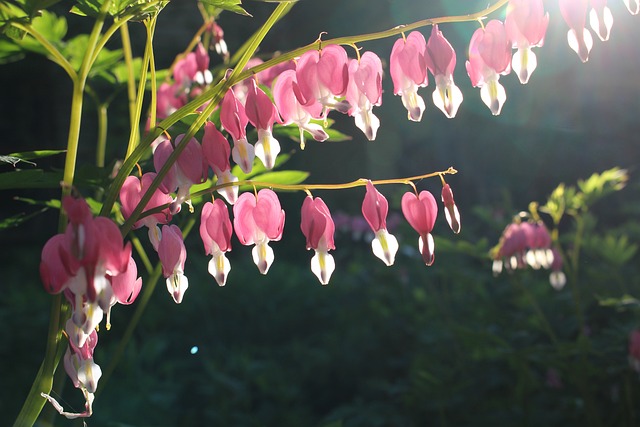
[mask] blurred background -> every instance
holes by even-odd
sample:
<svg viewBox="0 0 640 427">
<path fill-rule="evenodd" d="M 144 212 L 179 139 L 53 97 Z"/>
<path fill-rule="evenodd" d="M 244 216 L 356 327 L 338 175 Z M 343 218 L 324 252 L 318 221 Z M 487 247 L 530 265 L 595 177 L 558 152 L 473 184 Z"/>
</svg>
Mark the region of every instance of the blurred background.
<svg viewBox="0 0 640 427">
<path fill-rule="evenodd" d="M 233 239 L 232 268 L 226 287 L 220 288 L 206 272 L 207 260 L 196 232 L 189 237 L 186 270 L 190 285 L 182 305 L 175 305 L 160 282 L 116 370 L 101 385 L 88 426 L 441 426 L 640 425 L 640 378 L 628 364 L 628 333 L 640 325 L 637 301 L 640 285 L 637 250 L 624 259 L 616 258 L 605 240 L 625 238 L 632 249 L 639 239 L 640 189 L 638 180 L 640 112 L 640 25 L 619 0 L 609 4 L 615 19 L 609 42 L 595 41 L 588 63 L 582 64 L 566 42 L 566 27 L 555 1 L 544 2 L 551 18 L 544 46 L 535 50 L 539 66 L 525 87 L 511 74 L 500 79 L 508 95 L 500 116 L 494 117 L 480 99 L 479 89 L 471 87 L 464 65 L 469 39 L 478 24 L 458 23 L 439 27 L 458 53 L 455 80 L 465 96 L 456 118 L 449 120 L 430 102 L 435 82 L 419 91 L 428 106 L 420 123 L 409 122 L 399 97 L 393 97 L 391 79 L 385 74 L 383 105 L 373 110 L 382 123 L 375 142 L 368 142 L 350 118 L 331 113 L 336 128 L 353 137 L 349 142 L 309 143 L 302 153 L 296 142 L 280 140 L 285 152 L 295 153 L 284 168 L 308 170 L 310 183 L 343 182 L 362 177 L 377 179 L 417 175 L 454 166 L 460 173 L 449 178 L 462 218 L 462 233 L 453 236 L 441 214 L 435 225 L 436 263 L 426 268 L 418 254 L 416 234 L 402 219 L 391 230 L 402 244 L 394 266 L 386 267 L 372 255 L 368 234 L 340 229 L 336 236 L 336 270 L 329 285 L 323 288 L 309 269 L 310 256 L 298 224 L 303 194 L 280 194 L 287 217 L 284 239 L 272 245 L 277 257 L 267 276 L 261 276 L 251 261 L 250 250 Z M 548 271 L 520 271 L 493 277 L 489 252 L 512 217 L 536 200 L 542 204 L 559 183 L 570 184 L 616 166 L 630 171 L 627 187 L 602 199 L 589 212 L 576 288 L 555 291 L 549 284 Z M 0 229 L 3 257 L 0 357 L 0 426 L 13 422 L 43 357 L 51 297 L 42 290 L 37 267 L 42 246 L 55 232 L 58 212 L 49 209 L 20 227 Z M 68 124 L 70 84 L 62 71 L 44 58 L 30 54 L 20 61 L 1 64 L 0 133 L 3 137 L 1 154 L 39 149 L 64 149 Z M 259 53 L 266 55 L 311 43 L 324 30 L 323 39 L 383 30 L 424 18 L 473 12 L 486 6 L 486 1 L 302 1 L 270 32 Z M 155 39 L 157 68 L 168 68 L 203 22 L 194 2 L 172 1 L 160 15 Z M 254 18 L 224 13 L 219 20 L 231 53 L 256 29 L 273 8 L 273 4 L 247 1 L 244 5 Z M 94 360 L 104 368 L 109 365 L 136 305 L 114 307 L 111 331 L 102 331 Z M 123 157 L 129 134 L 124 89 L 111 105 L 107 159 Z M 59 190 L 6 189 L 0 193 L 2 219 L 42 209 L 13 199 L 16 195 L 43 201 L 59 196 Z M 359 218 L 363 189 L 319 193 L 333 212 Z M 86 102 L 80 156 L 89 168 L 94 159 L 95 106 Z M 58 392 L 65 407 L 81 410 L 81 395 L 68 381 Z M 394 38 L 359 45 L 376 52 L 387 66 Z M 398 215 L 403 186 L 382 187 L 392 211 Z M 559 228 L 566 248 L 575 247 L 576 224 L 569 218 Z M 135 56 L 142 56 L 144 27 L 131 26 Z M 48 408 L 40 425 L 81 426 L 56 416 Z M 90 22 L 80 17 L 69 17 L 69 34 L 85 31 Z M 62 168 L 62 156 L 37 162 L 40 169 Z M 434 179 L 417 184 L 438 196 L 442 184 Z M 575 310 L 576 290 L 588 331 L 583 331 Z M 212 66 L 221 60 L 211 51 Z M 615 303 L 626 294 L 630 303 Z M 63 14 L 68 1 L 56 10 Z"/>
</svg>

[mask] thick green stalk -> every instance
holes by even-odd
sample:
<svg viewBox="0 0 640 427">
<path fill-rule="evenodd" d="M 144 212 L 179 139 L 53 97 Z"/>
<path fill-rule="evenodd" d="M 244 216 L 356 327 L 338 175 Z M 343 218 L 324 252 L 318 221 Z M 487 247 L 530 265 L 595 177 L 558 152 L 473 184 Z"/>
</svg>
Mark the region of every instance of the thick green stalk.
<svg viewBox="0 0 640 427">
<path fill-rule="evenodd" d="M 63 305 L 62 295 L 56 295 L 52 302 L 47 343 L 44 360 L 14 425 L 20 427 L 33 425 L 42 410 L 46 401 L 40 393 L 51 393 L 53 378 L 63 346 L 61 346 L 63 322 L 66 316 L 62 309 Z M 74 178 L 78 149 L 84 91 L 96 44 L 104 23 L 111 0 L 107 0 L 102 4 L 101 12 L 94 24 L 79 73 L 75 76 L 68 72 L 72 78 L 73 84 L 69 130 L 62 186 L 62 196 L 70 194 Z M 58 231 L 63 232 L 66 227 L 66 216 L 61 209 Z"/>
</svg>

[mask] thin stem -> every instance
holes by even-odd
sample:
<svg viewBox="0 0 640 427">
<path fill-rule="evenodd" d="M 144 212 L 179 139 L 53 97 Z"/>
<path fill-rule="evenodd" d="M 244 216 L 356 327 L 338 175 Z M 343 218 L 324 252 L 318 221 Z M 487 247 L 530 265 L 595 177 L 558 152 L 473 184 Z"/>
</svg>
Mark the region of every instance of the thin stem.
<svg viewBox="0 0 640 427">
<path fill-rule="evenodd" d="M 128 24 L 126 21 L 120 28 L 124 58 L 127 71 L 127 91 L 129 110 L 130 127 L 133 128 L 135 120 L 135 101 L 136 97 L 135 93 L 135 79 L 133 65 L 133 58 Z"/>
<path fill-rule="evenodd" d="M 139 139 L 139 127 L 142 110 L 147 77 L 147 72 L 153 48 L 152 40 L 153 34 L 153 28 L 147 31 L 147 38 L 141 71 L 140 79 L 138 85 L 138 91 L 135 99 L 136 101 L 134 108 L 134 117 L 131 125 L 131 129 L 125 158 L 129 157 L 136 147 Z M 152 18 L 150 26 L 155 27 L 156 18 Z"/>
<path fill-rule="evenodd" d="M 96 154 L 96 166 L 99 168 L 104 168 L 105 164 L 105 158 L 107 137 L 108 119 L 108 107 L 105 103 L 97 104 L 98 116 L 98 136 Z"/>
<path fill-rule="evenodd" d="M 151 97 L 150 114 L 149 127 L 153 129 L 156 125 L 157 103 L 157 85 L 155 64 L 154 49 L 151 47 L 149 57 L 149 68 L 151 83 Z M 156 16 L 150 21 L 152 22 L 145 21 L 145 26 L 147 33 L 147 38 L 152 47 L 153 36 L 156 24 Z"/>
</svg>

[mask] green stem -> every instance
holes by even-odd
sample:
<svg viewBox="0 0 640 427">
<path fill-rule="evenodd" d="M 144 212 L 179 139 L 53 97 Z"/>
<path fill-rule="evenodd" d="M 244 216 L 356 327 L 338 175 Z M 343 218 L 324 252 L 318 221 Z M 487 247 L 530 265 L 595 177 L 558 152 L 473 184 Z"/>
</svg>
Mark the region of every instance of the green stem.
<svg viewBox="0 0 640 427">
<path fill-rule="evenodd" d="M 151 97 L 150 114 L 149 127 L 153 129 L 156 125 L 157 103 L 157 83 L 155 63 L 154 51 L 151 47 L 149 57 L 149 69 L 151 84 Z M 145 26 L 149 43 L 152 44 L 156 23 L 156 16 L 150 22 L 145 20 Z"/>
<path fill-rule="evenodd" d="M 139 127 L 143 104 L 147 77 L 147 73 L 153 48 L 152 39 L 156 20 L 154 16 L 148 26 L 152 29 L 148 28 L 146 45 L 142 63 L 141 73 L 138 87 L 138 91 L 135 98 L 134 115 L 131 125 L 130 135 L 125 158 L 129 157 L 131 155 L 138 144 L 139 138 Z"/>
<path fill-rule="evenodd" d="M 62 296 L 58 295 L 53 298 L 50 316 L 48 337 L 44 360 L 34 382 L 15 423 L 16 426 L 30 426 L 34 424 L 46 401 L 40 393 L 51 393 L 53 378 L 59 359 L 58 355 L 65 349 L 61 344 L 63 327 L 62 322 L 64 318 Z M 74 178 L 79 139 L 84 90 L 88 74 L 92 63 L 91 59 L 107 13 L 112 0 L 106 0 L 103 4 L 99 15 L 94 24 L 79 73 L 72 75 L 73 85 L 69 130 L 62 186 L 62 196 L 70 194 Z M 65 213 L 61 209 L 58 228 L 59 232 L 63 232 L 67 222 Z"/>
<path fill-rule="evenodd" d="M 104 168 L 105 164 L 105 158 L 107 137 L 108 117 L 107 113 L 108 109 L 107 105 L 105 103 L 97 104 L 98 116 L 98 137 L 96 153 L 96 166 L 99 168 Z"/>
<path fill-rule="evenodd" d="M 62 338 L 62 329 L 61 324 L 64 318 L 61 308 L 63 303 L 61 294 L 57 294 L 52 300 L 47 340 L 44 359 L 21 410 L 14 424 L 14 427 L 32 426 L 36 421 L 43 408 L 46 401 L 41 395 L 42 392 L 49 393 L 53 385 L 53 376 L 59 360 L 59 349 L 65 348 L 60 345 Z"/>
<path fill-rule="evenodd" d="M 130 38 L 128 27 L 128 23 L 125 22 L 120 28 L 124 58 L 127 71 L 127 91 L 129 111 L 130 126 L 133 128 L 135 120 L 135 78 L 133 66 L 133 59 Z"/>
</svg>

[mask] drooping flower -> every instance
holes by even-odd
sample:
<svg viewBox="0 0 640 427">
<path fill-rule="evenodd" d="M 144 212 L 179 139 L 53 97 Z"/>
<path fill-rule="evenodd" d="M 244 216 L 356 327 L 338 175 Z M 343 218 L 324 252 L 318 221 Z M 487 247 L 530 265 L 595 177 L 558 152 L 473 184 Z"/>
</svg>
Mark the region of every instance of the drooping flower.
<svg viewBox="0 0 640 427">
<path fill-rule="evenodd" d="M 296 74 L 295 70 L 284 70 L 277 78 L 272 91 L 275 103 L 284 125 L 294 123 L 299 127 L 300 137 L 300 145 L 301 149 L 305 149 L 305 140 L 304 131 L 309 132 L 316 141 L 325 141 L 329 137 L 321 125 L 314 123 L 309 123 L 312 118 L 321 118 L 323 106 L 318 102 L 305 106 L 299 103 L 294 91 L 294 85 L 297 85 Z"/>
<path fill-rule="evenodd" d="M 280 143 L 273 137 L 272 132 L 273 123 L 276 121 L 277 111 L 271 100 L 256 84 L 255 79 L 251 79 L 245 105 L 245 112 L 249 122 L 258 130 L 258 140 L 255 145 L 255 154 L 262 162 L 267 170 L 274 167 L 276 158 L 280 151 Z"/>
<path fill-rule="evenodd" d="M 150 172 L 144 174 L 141 179 L 134 176 L 127 177 L 120 190 L 119 195 L 123 217 L 127 219 L 138 205 L 143 196 L 149 188 L 156 176 L 156 173 Z M 160 212 L 145 217 L 137 221 L 134 225 L 134 229 L 144 226 L 148 227 L 148 233 L 150 241 L 156 251 L 160 238 L 160 230 L 157 224 L 166 224 L 171 220 L 172 216 L 169 207 Z M 151 198 L 143 210 L 147 210 L 172 203 L 173 199 L 170 195 L 164 193 L 158 188 L 154 192 Z"/>
<path fill-rule="evenodd" d="M 570 28 L 567 37 L 569 46 L 577 53 L 582 62 L 587 62 L 589 54 L 593 46 L 593 39 L 589 30 L 585 28 L 587 12 L 589 4 L 589 0 L 559 0 L 560 11 L 563 18 Z"/>
<path fill-rule="evenodd" d="M 456 57 L 454 49 L 439 29 L 437 25 L 434 25 L 425 49 L 425 61 L 428 68 L 431 73 L 435 78 L 436 86 L 432 96 L 434 104 L 449 118 L 454 118 L 463 99 L 462 91 L 454 84 L 453 75 L 456 63 Z"/>
<path fill-rule="evenodd" d="M 130 257 L 126 271 L 123 273 L 113 277 L 108 277 L 110 281 L 113 293 L 110 304 L 106 314 L 106 329 L 109 330 L 111 326 L 110 321 L 111 308 L 117 303 L 128 305 L 133 303 L 136 299 L 140 292 L 142 284 L 142 279 L 137 276 L 137 266 L 133 257 Z"/>
<path fill-rule="evenodd" d="M 423 35 L 419 31 L 414 31 L 409 34 L 406 39 L 398 39 L 394 44 L 390 58 L 390 72 L 394 86 L 394 94 L 401 96 L 403 105 L 407 109 L 409 120 L 419 122 L 425 109 L 425 104 L 423 99 L 417 93 L 418 88 L 427 86 L 428 82 L 427 77 L 427 66 L 425 56 L 426 42 Z"/>
<path fill-rule="evenodd" d="M 460 219 L 460 215 L 456 204 L 453 197 L 453 193 L 451 189 L 449 184 L 445 184 L 442 189 L 441 198 L 445 208 L 445 216 L 448 223 L 452 231 L 456 234 L 460 232 L 461 226 Z"/>
<path fill-rule="evenodd" d="M 375 256 L 382 260 L 387 266 L 391 266 L 395 260 L 395 256 L 399 247 L 397 240 L 394 236 L 387 231 L 387 226 L 386 222 L 388 213 L 388 201 L 374 186 L 371 181 L 367 181 L 366 192 L 362 205 L 362 214 L 372 230 L 375 234 L 372 244 L 372 250 Z"/>
<path fill-rule="evenodd" d="M 213 256 L 208 265 L 208 271 L 220 286 L 224 286 L 231 267 L 225 253 L 231 250 L 231 242 L 232 226 L 227 207 L 221 199 L 216 199 L 213 203 L 209 202 L 204 204 L 201 215 L 200 231 L 200 235 L 203 242 L 206 255 L 211 255 Z"/>
<path fill-rule="evenodd" d="M 253 166 L 255 154 L 253 145 L 248 143 L 246 135 L 246 127 L 248 123 L 248 119 L 246 115 L 244 106 L 238 101 L 234 92 L 231 88 L 225 95 L 221 103 L 221 107 L 220 120 L 223 127 L 232 137 L 234 144 L 232 151 L 232 157 L 235 163 L 240 166 L 244 173 L 249 173 Z"/>
<path fill-rule="evenodd" d="M 213 45 L 216 52 L 219 55 L 226 61 L 229 56 L 227 45 L 224 39 L 224 32 L 222 28 L 214 20 L 209 26 L 209 30 L 212 36 Z"/>
<path fill-rule="evenodd" d="M 613 22 L 613 15 L 607 5 L 607 0 L 590 0 L 591 5 L 591 9 L 589 13 L 590 25 L 594 32 L 597 34 L 601 41 L 608 41 Z"/>
<path fill-rule="evenodd" d="M 640 11 L 640 0 L 624 0 L 625 5 L 630 13 L 633 15 L 637 15 Z"/>
<path fill-rule="evenodd" d="M 306 245 L 307 249 L 315 249 L 315 254 L 311 261 L 311 269 L 323 286 L 329 283 L 332 274 L 335 269 L 335 263 L 333 257 L 327 251 L 335 249 L 334 238 L 335 226 L 329 210 L 327 206 L 322 199 L 307 196 L 303 203 L 301 213 L 301 229 L 306 238 Z"/>
<path fill-rule="evenodd" d="M 404 194 L 401 202 L 402 211 L 405 217 L 414 230 L 418 232 L 419 236 L 418 244 L 423 260 L 428 267 L 433 264 L 435 258 L 434 253 L 435 246 L 433 236 L 430 234 L 433 229 L 437 215 L 438 207 L 434 197 L 429 191 L 420 191 L 419 196 L 412 192 L 408 192 Z"/>
<path fill-rule="evenodd" d="M 174 214 L 180 211 L 182 202 L 189 202 L 189 192 L 192 185 L 204 182 L 205 178 L 206 167 L 202 153 L 202 148 L 196 139 L 192 138 L 178 157 L 177 161 L 173 164 L 164 178 L 160 187 L 161 191 L 168 194 L 169 193 L 177 192 L 176 197 L 170 207 L 170 211 Z M 157 145 L 153 155 L 154 166 L 157 173 L 163 167 L 174 150 L 174 145 L 169 140 L 164 140 Z M 176 137 L 174 142 L 176 146 L 180 144 L 185 134 L 181 134 Z"/>
<path fill-rule="evenodd" d="M 228 141 L 212 122 L 206 122 L 202 143 L 202 149 L 204 157 L 216 176 L 219 184 L 224 184 L 237 182 L 238 178 L 231 173 L 231 168 L 229 158 L 231 153 L 231 149 Z M 231 204 L 236 202 L 238 195 L 238 186 L 230 186 L 216 190 Z"/>
<path fill-rule="evenodd" d="M 354 117 L 356 126 L 363 131 L 368 140 L 373 141 L 375 137 L 380 124 L 379 120 L 372 112 L 373 106 L 380 106 L 382 102 L 382 64 L 379 57 L 374 52 L 366 52 L 360 57 L 360 61 L 353 59 L 349 62 L 349 81 L 346 95 L 346 99 L 350 106 L 348 113 L 350 116 Z"/>
<path fill-rule="evenodd" d="M 563 260 L 561 255 L 557 248 L 552 248 L 552 253 L 553 261 L 550 266 L 551 271 L 549 279 L 552 287 L 556 290 L 561 290 L 565 286 L 566 282 L 566 277 L 562 269 L 563 265 Z"/>
<path fill-rule="evenodd" d="M 240 195 L 233 208 L 234 218 L 233 222 L 235 231 L 240 243 L 247 246 L 255 245 L 252 251 L 252 255 L 254 262 L 262 274 L 267 273 L 274 259 L 273 250 L 268 246 L 269 241 L 278 241 L 282 238 L 285 218 L 285 213 L 282 209 L 276 193 L 269 189 L 262 189 L 256 195 L 246 192 Z"/>
<path fill-rule="evenodd" d="M 162 228 L 162 238 L 159 244 L 158 251 L 159 258 L 162 265 L 163 275 L 166 279 L 167 290 L 177 304 L 181 304 L 184 294 L 188 287 L 188 279 L 184 274 L 184 267 L 187 255 L 181 230 L 175 225 L 164 225 Z"/>
<path fill-rule="evenodd" d="M 348 111 L 349 106 L 347 102 L 339 101 L 338 98 L 344 96 L 346 92 L 349 78 L 348 67 L 348 57 L 344 48 L 339 45 L 328 45 L 322 47 L 321 51 L 315 50 L 305 52 L 297 61 L 296 72 L 296 84 L 294 88 L 299 102 L 304 106 L 310 106 L 317 102 L 323 105 L 324 109 L 323 115 L 324 117 L 331 108 L 343 113 Z"/>
<path fill-rule="evenodd" d="M 480 28 L 475 31 L 470 42 L 469 51 L 469 59 L 466 63 L 466 68 L 473 87 L 481 87 L 481 98 L 491 111 L 493 115 L 499 115 L 506 98 L 506 93 L 503 86 L 499 82 L 500 75 L 505 75 L 510 72 L 511 48 L 504 25 L 500 20 L 490 20 L 484 28 Z"/>
<path fill-rule="evenodd" d="M 505 26 L 508 38 L 512 45 L 517 51 L 513 56 L 511 64 L 519 79 L 522 84 L 526 84 L 537 65 L 536 54 L 532 51 L 532 47 L 538 47 L 543 45 L 549 18 L 549 14 L 544 12 L 543 0 L 510 0 L 507 10 L 507 15 L 505 21 Z"/>
</svg>

